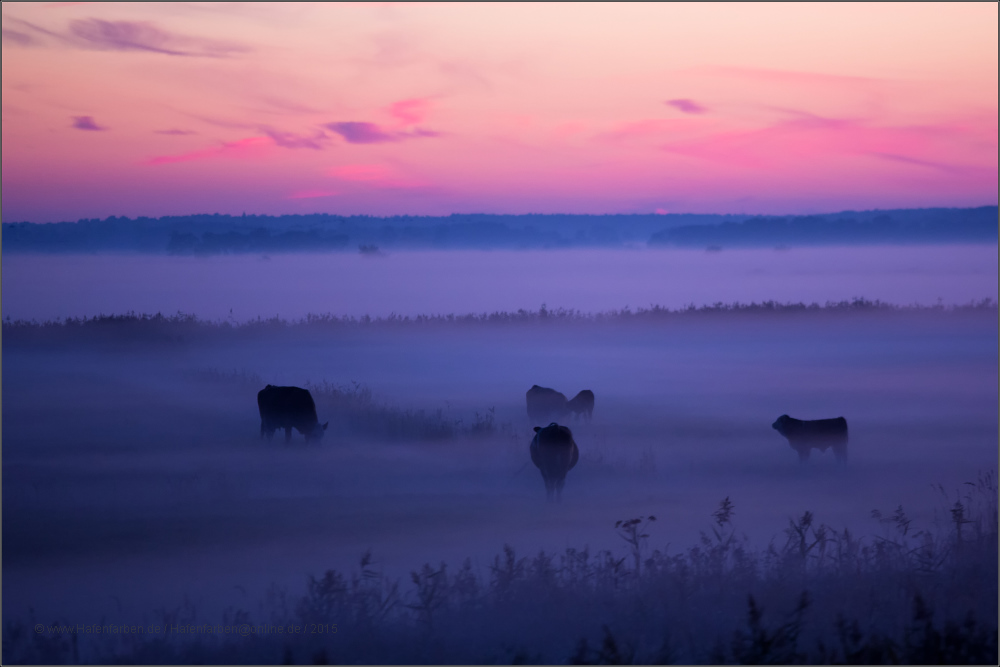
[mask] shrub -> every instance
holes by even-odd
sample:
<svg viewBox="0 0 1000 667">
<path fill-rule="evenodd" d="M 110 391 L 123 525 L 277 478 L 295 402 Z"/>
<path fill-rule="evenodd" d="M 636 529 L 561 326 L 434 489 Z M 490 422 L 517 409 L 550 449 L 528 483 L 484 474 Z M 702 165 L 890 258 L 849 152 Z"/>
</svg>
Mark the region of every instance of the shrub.
<svg viewBox="0 0 1000 667">
<path fill-rule="evenodd" d="M 822 525 L 809 511 L 788 522 L 784 542 L 757 550 L 732 527 L 736 509 L 728 497 L 721 502 L 701 543 L 673 556 L 661 550 L 645 553 L 654 518 L 640 517 L 616 522 L 614 529 L 629 547 L 629 555 L 573 549 L 524 558 L 508 545 L 494 559 L 484 580 L 475 573 L 468 558 L 459 570 L 425 564 L 411 572 L 408 591 L 375 569 L 367 552 L 354 573 L 331 571 L 306 580 L 305 594 L 295 601 L 272 589 L 260 612 L 271 624 L 312 623 L 335 625 L 336 633 L 300 638 L 261 635 L 250 640 L 200 634 L 181 641 L 142 637 L 137 641 L 122 638 L 33 634 L 26 630 L 35 621 L 8 621 L 3 631 L 5 663 L 130 662 L 223 663 L 295 661 L 385 663 L 567 662 L 571 664 L 694 663 L 868 663 L 997 664 L 997 534 L 994 475 L 988 472 L 966 488 L 960 526 L 928 540 L 929 528 L 916 532 L 902 508 L 874 517 L 891 535 L 860 539 Z M 164 623 L 196 618 L 193 608 L 158 612 Z M 240 609 L 226 615 L 225 622 L 254 623 L 250 615 Z M 957 588 L 973 595 L 971 608 L 967 596 L 953 596 Z"/>
</svg>

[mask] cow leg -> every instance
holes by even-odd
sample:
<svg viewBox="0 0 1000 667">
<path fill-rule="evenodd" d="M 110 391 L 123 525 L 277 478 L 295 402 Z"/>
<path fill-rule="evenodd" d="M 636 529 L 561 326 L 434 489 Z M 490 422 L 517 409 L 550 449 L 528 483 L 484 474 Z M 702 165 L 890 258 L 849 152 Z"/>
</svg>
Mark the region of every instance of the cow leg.
<svg viewBox="0 0 1000 667">
<path fill-rule="evenodd" d="M 810 448 L 806 446 L 797 448 L 797 451 L 799 455 L 799 459 L 801 464 L 805 464 L 809 460 L 810 454 Z"/>
<path fill-rule="evenodd" d="M 845 442 L 845 444 L 834 445 L 834 452 L 836 459 L 839 463 L 846 464 L 847 462 L 847 446 Z"/>
<path fill-rule="evenodd" d="M 285 430 L 285 440 L 286 444 L 291 442 L 292 434 L 292 428 L 290 427 L 286 427 Z"/>
</svg>

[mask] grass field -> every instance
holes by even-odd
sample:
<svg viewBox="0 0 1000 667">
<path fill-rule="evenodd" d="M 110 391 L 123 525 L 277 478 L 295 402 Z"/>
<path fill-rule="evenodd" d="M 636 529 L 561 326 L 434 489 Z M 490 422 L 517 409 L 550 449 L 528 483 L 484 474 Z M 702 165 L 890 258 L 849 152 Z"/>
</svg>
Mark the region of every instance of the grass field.
<svg viewBox="0 0 1000 667">
<path fill-rule="evenodd" d="M 6 321 L 3 328 L 3 413 L 4 663 L 173 663 L 784 662 L 995 662 L 997 657 L 997 310 L 991 302 L 960 308 L 900 308 L 859 300 L 816 307 L 777 304 L 586 314 L 564 311 L 378 320 L 313 317 L 301 321 L 207 322 L 188 317 L 123 316 L 44 324 Z M 598 397 L 592 424 L 569 422 L 582 454 L 559 503 L 546 503 L 542 480 L 529 461 L 524 392 L 535 382 L 571 394 L 588 387 Z M 309 386 L 330 429 L 320 446 L 260 440 L 255 394 L 265 383 Z M 770 424 L 782 412 L 803 419 L 846 416 L 852 433 L 847 467 L 817 453 L 805 467 Z"/>
</svg>

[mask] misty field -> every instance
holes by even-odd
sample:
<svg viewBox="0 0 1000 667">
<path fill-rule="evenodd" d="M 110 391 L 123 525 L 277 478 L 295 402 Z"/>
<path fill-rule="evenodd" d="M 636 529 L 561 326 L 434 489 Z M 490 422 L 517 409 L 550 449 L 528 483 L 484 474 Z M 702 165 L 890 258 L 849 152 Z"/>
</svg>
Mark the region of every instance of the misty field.
<svg viewBox="0 0 1000 667">
<path fill-rule="evenodd" d="M 694 304 L 765 301 L 821 303 L 859 296 L 899 304 L 960 304 L 985 298 L 998 299 L 998 256 L 996 243 L 937 245 L 715 248 L 586 248 L 547 250 L 379 250 L 375 252 L 316 252 L 195 256 L 122 253 L 67 254 L 9 253 L 3 261 L 3 306 L 5 316 L 37 321 L 127 312 L 189 313 L 210 320 L 233 318 L 238 321 L 276 315 L 298 319 L 317 312 L 356 317 L 419 316 L 431 313 L 512 311 L 542 305 L 594 312 L 656 304 L 675 309 Z"/>
<path fill-rule="evenodd" d="M 3 662 L 267 663 L 995 662 L 997 658 L 997 519 L 998 327 L 995 301 L 960 307 L 897 307 L 857 300 L 823 306 L 765 306 L 611 312 L 598 315 L 548 310 L 475 316 L 210 322 L 188 317 L 117 316 L 43 324 L 9 320 L 3 324 Z M 546 503 L 543 481 L 527 455 L 531 432 L 523 397 L 532 384 L 597 395 L 592 423 L 568 421 L 582 454 L 559 503 Z M 260 439 L 255 393 L 266 384 L 309 386 L 329 431 L 320 445 Z M 784 413 L 804 420 L 845 416 L 851 429 L 847 464 L 815 451 L 805 466 L 770 423 Z"/>
</svg>

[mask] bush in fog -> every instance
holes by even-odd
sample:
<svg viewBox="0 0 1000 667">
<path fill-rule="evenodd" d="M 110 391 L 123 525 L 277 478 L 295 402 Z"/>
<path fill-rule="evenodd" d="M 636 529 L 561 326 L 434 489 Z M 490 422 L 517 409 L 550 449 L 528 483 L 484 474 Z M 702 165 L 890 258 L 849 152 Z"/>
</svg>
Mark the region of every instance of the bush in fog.
<svg viewBox="0 0 1000 667">
<path fill-rule="evenodd" d="M 371 389 L 357 382 L 340 386 L 325 381 L 318 384 L 307 384 L 319 408 L 325 408 L 324 415 L 330 415 L 332 432 L 353 436 L 362 436 L 385 441 L 390 440 L 408 441 L 452 439 L 461 436 L 486 437 L 501 433 L 512 434 L 514 428 L 508 423 L 498 424 L 495 420 L 495 411 L 492 406 L 482 413 L 476 412 L 470 424 L 461 419 L 452 419 L 445 416 L 444 410 L 404 409 L 387 404 L 374 398 Z"/>
<path fill-rule="evenodd" d="M 916 530 L 901 506 L 889 513 L 873 512 L 882 534 L 861 538 L 818 522 L 809 511 L 790 519 L 782 534 L 763 548 L 753 546 L 735 527 L 739 508 L 725 498 L 698 544 L 678 553 L 648 546 L 664 522 L 647 516 L 619 521 L 615 527 L 626 552 L 578 550 L 523 556 L 508 546 L 483 571 L 467 560 L 459 567 L 428 563 L 412 571 L 406 585 L 381 574 L 369 552 L 351 574 L 333 570 L 307 578 L 305 593 L 297 597 L 273 587 L 256 612 L 229 610 L 222 622 L 321 628 L 324 632 L 302 635 L 259 634 L 244 638 L 198 634 L 135 638 L 35 634 L 28 629 L 37 619 L 7 621 L 4 632 L 5 662 L 330 663 L 549 663 L 600 664 L 659 663 L 921 663 L 997 664 L 997 485 L 992 472 L 967 485 L 963 494 L 946 495 L 941 525 Z M 195 622 L 193 608 L 159 613 L 164 623 Z"/>
<path fill-rule="evenodd" d="M 449 439 L 469 430 L 462 427 L 461 421 L 447 419 L 441 408 L 431 412 L 424 410 L 400 409 L 375 400 L 369 388 L 356 382 L 346 386 L 338 386 L 325 382 L 308 385 L 318 409 L 322 409 L 324 415 L 329 415 L 334 432 L 344 435 L 358 435 L 385 440 L 426 440 Z"/>
</svg>

